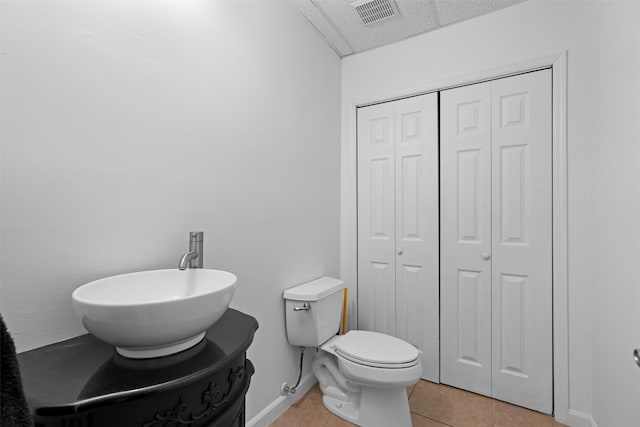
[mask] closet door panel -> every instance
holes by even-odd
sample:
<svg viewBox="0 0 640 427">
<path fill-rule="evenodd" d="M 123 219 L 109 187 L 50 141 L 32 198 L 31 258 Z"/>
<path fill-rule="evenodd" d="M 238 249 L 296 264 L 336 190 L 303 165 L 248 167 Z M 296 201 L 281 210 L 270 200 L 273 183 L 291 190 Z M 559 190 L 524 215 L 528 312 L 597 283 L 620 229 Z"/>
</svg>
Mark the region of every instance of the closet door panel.
<svg viewBox="0 0 640 427">
<path fill-rule="evenodd" d="M 393 104 L 385 103 L 358 109 L 358 282 L 358 328 L 366 330 L 372 330 L 395 335 L 395 184 L 395 122 Z"/>
<path fill-rule="evenodd" d="M 493 121 L 492 125 L 493 141 L 492 253 L 493 345 L 493 397 L 546 413 L 552 413 L 552 217 L 551 194 L 552 185 L 551 122 L 551 70 L 543 70 L 492 82 Z"/>
<path fill-rule="evenodd" d="M 441 382 L 486 395 L 491 395 L 491 207 L 491 101 L 490 82 L 453 89 L 441 92 L 441 140 L 440 145 L 441 167 L 441 197 L 440 284 L 442 314 L 441 319 Z"/>
<path fill-rule="evenodd" d="M 396 166 L 395 187 L 396 209 L 396 310 L 396 336 L 412 344 L 422 351 L 423 378 L 439 383 L 439 353 L 438 349 L 439 327 L 438 240 L 438 127 L 437 94 L 432 93 L 393 102 L 395 110 L 395 162 Z"/>
</svg>

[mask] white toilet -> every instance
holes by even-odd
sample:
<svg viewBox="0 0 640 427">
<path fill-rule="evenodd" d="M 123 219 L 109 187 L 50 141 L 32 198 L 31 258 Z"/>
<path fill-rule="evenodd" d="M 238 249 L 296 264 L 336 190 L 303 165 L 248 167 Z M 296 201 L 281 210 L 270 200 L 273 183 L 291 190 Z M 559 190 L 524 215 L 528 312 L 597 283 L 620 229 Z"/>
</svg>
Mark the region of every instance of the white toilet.
<svg viewBox="0 0 640 427">
<path fill-rule="evenodd" d="M 286 322 L 287 335 L 290 345 L 319 348 L 311 365 L 323 394 L 323 403 L 327 409 L 344 419 L 360 426 L 371 427 L 403 427 L 412 425 L 406 388 L 418 381 L 422 373 L 419 351 L 410 344 L 400 339 L 381 333 L 365 331 L 350 331 L 343 335 L 336 335 L 340 327 L 342 315 L 344 282 L 327 276 L 316 280 L 285 290 Z"/>
</svg>

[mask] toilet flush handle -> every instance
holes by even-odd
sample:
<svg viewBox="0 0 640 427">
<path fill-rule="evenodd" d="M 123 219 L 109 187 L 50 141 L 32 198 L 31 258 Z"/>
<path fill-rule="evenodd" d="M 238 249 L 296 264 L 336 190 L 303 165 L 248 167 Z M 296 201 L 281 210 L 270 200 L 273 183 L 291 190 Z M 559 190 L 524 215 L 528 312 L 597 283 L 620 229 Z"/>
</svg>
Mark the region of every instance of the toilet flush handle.
<svg viewBox="0 0 640 427">
<path fill-rule="evenodd" d="M 294 307 L 293 310 L 296 311 L 305 311 L 310 310 L 311 307 L 309 303 L 308 302 L 304 302 L 306 303 L 303 303 L 302 307 Z"/>
</svg>

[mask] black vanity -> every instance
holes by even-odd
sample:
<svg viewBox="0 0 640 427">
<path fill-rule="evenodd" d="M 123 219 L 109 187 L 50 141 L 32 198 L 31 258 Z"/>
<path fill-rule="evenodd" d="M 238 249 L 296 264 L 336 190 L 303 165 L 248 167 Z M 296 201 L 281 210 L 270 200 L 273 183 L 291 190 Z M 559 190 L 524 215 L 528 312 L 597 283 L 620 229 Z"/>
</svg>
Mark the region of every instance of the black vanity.
<svg viewBox="0 0 640 427">
<path fill-rule="evenodd" d="M 254 369 L 250 360 L 246 359 L 246 352 L 259 325 L 254 318 L 230 308 L 218 322 L 208 329 L 204 340 L 192 348 L 171 356 L 142 360 L 127 359 L 117 354 L 114 348 L 88 334 L 23 353 L 18 355 L 25 393 L 33 414 L 35 426 L 80 427 L 126 427 L 195 426 L 236 427 L 245 425 L 244 400 Z"/>
</svg>

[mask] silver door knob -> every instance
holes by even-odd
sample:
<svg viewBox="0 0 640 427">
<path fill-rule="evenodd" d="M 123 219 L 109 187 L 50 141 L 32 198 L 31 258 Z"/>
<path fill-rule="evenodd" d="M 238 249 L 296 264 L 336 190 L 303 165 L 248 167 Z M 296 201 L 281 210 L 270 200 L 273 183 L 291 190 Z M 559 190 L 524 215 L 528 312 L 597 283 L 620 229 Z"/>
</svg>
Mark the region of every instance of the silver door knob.
<svg viewBox="0 0 640 427">
<path fill-rule="evenodd" d="M 640 367 L 640 348 L 635 348 L 633 352 L 633 357 L 636 364 Z"/>
<path fill-rule="evenodd" d="M 487 252 L 482 252 L 482 254 L 481 255 L 484 260 L 489 260 L 491 257 L 489 253 Z"/>
<path fill-rule="evenodd" d="M 401 248 L 397 248 L 396 251 L 397 255 L 401 255 L 403 254 L 403 250 Z"/>
</svg>

